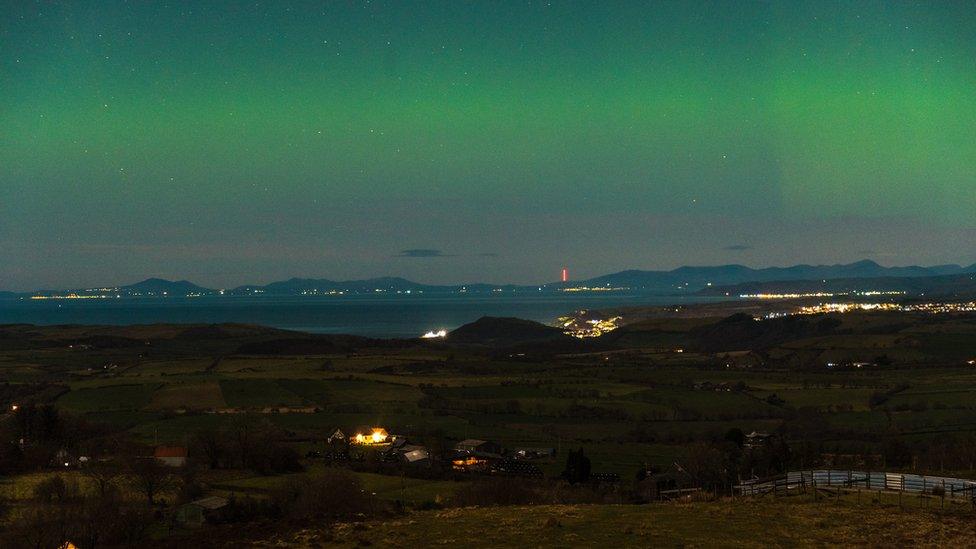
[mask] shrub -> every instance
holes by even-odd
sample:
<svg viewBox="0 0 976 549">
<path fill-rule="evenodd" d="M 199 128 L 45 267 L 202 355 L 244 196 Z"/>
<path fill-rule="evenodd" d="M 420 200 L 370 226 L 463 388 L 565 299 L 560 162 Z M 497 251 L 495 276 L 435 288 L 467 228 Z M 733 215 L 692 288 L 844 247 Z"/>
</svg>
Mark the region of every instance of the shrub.
<svg viewBox="0 0 976 549">
<path fill-rule="evenodd" d="M 59 474 L 45 479 L 36 485 L 34 489 L 34 498 L 40 502 L 47 503 L 64 503 L 69 499 L 77 497 L 79 492 L 76 483 L 66 481 Z"/>
<path fill-rule="evenodd" d="M 241 523 L 254 521 L 260 519 L 271 519 L 280 517 L 280 509 L 272 502 L 262 499 L 257 499 L 247 495 L 242 498 L 238 498 L 233 495 L 231 495 L 228 501 L 228 505 L 219 513 L 218 522 L 235 523 Z"/>
<path fill-rule="evenodd" d="M 300 461 L 300 456 L 292 447 L 272 442 L 269 442 L 256 447 L 252 452 L 250 458 L 250 464 L 253 470 L 259 474 L 264 475 L 302 471 L 304 469 Z"/>
<path fill-rule="evenodd" d="M 588 481 L 590 476 L 591 466 L 590 460 L 583 453 L 583 449 L 581 448 L 577 451 L 570 451 L 567 457 L 566 468 L 562 474 L 562 478 L 566 479 L 570 484 L 574 484 Z"/>
<path fill-rule="evenodd" d="M 365 492 L 359 479 L 354 474 L 342 469 L 328 469 L 322 473 L 301 479 L 294 479 L 272 494 L 272 500 L 286 518 L 297 520 L 321 520 L 329 522 L 344 519 L 349 519 L 368 514 L 373 514 L 376 508 L 373 498 Z"/>
</svg>

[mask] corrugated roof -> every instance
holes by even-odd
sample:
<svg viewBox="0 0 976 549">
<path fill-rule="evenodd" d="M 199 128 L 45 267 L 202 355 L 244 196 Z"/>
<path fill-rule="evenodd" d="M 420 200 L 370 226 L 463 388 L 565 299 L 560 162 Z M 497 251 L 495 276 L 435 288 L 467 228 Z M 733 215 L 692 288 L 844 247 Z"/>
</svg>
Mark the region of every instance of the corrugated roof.
<svg viewBox="0 0 976 549">
<path fill-rule="evenodd" d="M 212 496 L 210 497 L 204 498 L 191 502 L 192 505 L 196 505 L 206 509 L 213 510 L 221 508 L 228 504 L 228 499 L 217 496 Z"/>
<path fill-rule="evenodd" d="M 421 461 L 429 458 L 429 454 L 427 450 L 423 448 L 411 451 L 404 454 L 404 458 L 409 462 Z"/>
</svg>

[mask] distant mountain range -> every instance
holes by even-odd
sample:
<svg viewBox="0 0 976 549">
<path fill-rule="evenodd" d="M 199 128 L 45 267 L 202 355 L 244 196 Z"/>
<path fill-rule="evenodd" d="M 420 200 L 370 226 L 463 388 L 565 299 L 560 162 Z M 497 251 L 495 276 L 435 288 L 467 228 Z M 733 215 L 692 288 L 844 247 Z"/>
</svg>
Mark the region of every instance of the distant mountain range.
<svg viewBox="0 0 976 549">
<path fill-rule="evenodd" d="M 958 265 L 943 265 L 928 267 L 911 266 L 905 267 L 884 267 L 872 261 L 865 260 L 849 264 L 827 265 L 798 265 L 790 267 L 775 267 L 754 269 L 740 265 L 730 265 L 710 267 L 683 267 L 669 271 L 650 271 L 630 270 L 598 277 L 584 281 L 578 284 L 592 286 L 627 287 L 633 289 L 658 292 L 667 291 L 697 292 L 708 287 L 732 285 L 750 282 L 844 279 L 928 277 L 932 276 L 965 274 L 976 272 L 976 264 L 965 267 Z"/>
<path fill-rule="evenodd" d="M 180 297 L 210 295 L 218 294 L 219 291 L 202 287 L 186 280 L 172 281 L 156 278 L 150 278 L 134 284 L 116 287 L 103 287 L 67 290 L 41 290 L 23 293 L 0 292 L 0 298 L 13 297 L 55 298 L 73 296 L 88 297 L 93 296 L 118 297 Z"/>
<path fill-rule="evenodd" d="M 359 280 L 337 281 L 326 279 L 293 278 L 286 281 L 275 282 L 265 285 L 246 285 L 225 291 L 225 294 L 236 295 L 323 295 L 339 293 L 375 293 L 390 292 L 394 293 L 419 292 L 453 292 L 467 290 L 467 286 L 428 285 L 397 277 L 381 277 L 377 278 Z M 478 286 L 479 290 L 482 285 L 474 285 Z"/>
<path fill-rule="evenodd" d="M 180 297 L 214 295 L 252 296 L 259 295 L 282 296 L 395 293 L 434 293 L 553 292 L 584 288 L 612 289 L 617 288 L 640 292 L 664 294 L 689 294 L 700 293 L 715 295 L 767 292 L 761 288 L 806 288 L 813 289 L 851 287 L 907 291 L 902 288 L 915 288 L 920 292 L 940 281 L 924 282 L 920 279 L 958 276 L 976 273 L 976 264 L 965 267 L 957 265 L 886 267 L 866 260 L 849 264 L 827 265 L 802 265 L 756 269 L 740 265 L 730 265 L 707 267 L 683 267 L 668 271 L 629 270 L 579 281 L 556 282 L 539 285 L 499 285 L 479 283 L 464 285 L 430 285 L 395 277 L 340 281 L 325 279 L 294 278 L 263 285 L 248 285 L 222 290 L 206 288 L 185 280 L 175 281 L 151 278 L 132 285 L 68 290 L 45 290 L 23 293 L 0 292 L 0 298 L 130 297 Z M 919 279 L 917 284 L 909 283 L 907 279 Z"/>
</svg>

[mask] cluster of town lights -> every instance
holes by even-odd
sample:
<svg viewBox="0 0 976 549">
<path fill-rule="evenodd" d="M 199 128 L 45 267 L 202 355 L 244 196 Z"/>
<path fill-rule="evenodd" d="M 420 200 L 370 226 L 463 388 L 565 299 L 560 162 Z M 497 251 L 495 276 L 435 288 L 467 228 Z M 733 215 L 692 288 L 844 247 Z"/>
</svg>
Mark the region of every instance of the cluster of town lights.
<svg viewBox="0 0 976 549">
<path fill-rule="evenodd" d="M 831 313 L 836 312 L 841 313 L 845 313 L 853 311 L 892 311 L 899 310 L 899 305 L 892 303 L 823 303 L 818 305 L 800 307 L 796 314 L 810 314 Z"/>
<path fill-rule="evenodd" d="M 565 334 L 581 339 L 586 338 L 598 337 L 604 334 L 619 328 L 623 319 L 620 315 L 604 319 L 586 319 L 576 316 L 571 316 L 567 317 L 560 317 L 557 321 Z M 579 315 L 585 315 L 587 311 L 580 311 Z"/>
<path fill-rule="evenodd" d="M 906 295 L 904 291 L 873 291 L 867 291 L 843 292 L 839 293 L 827 292 L 797 293 L 769 293 L 747 294 L 741 294 L 737 297 L 744 299 L 776 300 L 781 299 L 818 298 L 846 296 L 872 296 L 895 295 Z"/>
<path fill-rule="evenodd" d="M 30 296 L 30 300 L 50 300 L 73 299 L 100 299 L 121 298 L 121 295 L 92 295 L 69 293 L 71 294 L 59 295 L 38 295 Z"/>
<path fill-rule="evenodd" d="M 574 287 L 560 288 L 559 291 L 564 292 L 596 292 L 619 291 L 626 291 L 631 288 L 625 287 L 620 287 L 598 286 L 593 287 L 585 286 L 580 287 Z"/>
<path fill-rule="evenodd" d="M 794 314 L 846 313 L 856 311 L 887 311 L 910 312 L 919 312 L 932 314 L 947 313 L 976 312 L 976 302 L 952 303 L 929 303 L 901 304 L 886 302 L 884 303 L 822 303 L 817 305 L 800 307 Z M 783 313 L 767 315 L 771 316 L 783 316 Z"/>
</svg>

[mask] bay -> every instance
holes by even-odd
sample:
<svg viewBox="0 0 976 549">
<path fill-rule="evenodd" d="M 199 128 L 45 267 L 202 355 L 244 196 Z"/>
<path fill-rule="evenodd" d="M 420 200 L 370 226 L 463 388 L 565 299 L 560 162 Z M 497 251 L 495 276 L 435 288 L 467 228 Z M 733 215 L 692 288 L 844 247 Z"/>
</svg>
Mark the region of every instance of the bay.
<svg viewBox="0 0 976 549">
<path fill-rule="evenodd" d="M 593 294 L 515 294 L 510 293 L 463 295 L 407 295 L 279 296 L 237 297 L 225 296 L 109 299 L 89 300 L 0 300 L 0 324 L 61 325 L 65 324 L 122 325 L 164 323 L 246 323 L 314 333 L 349 334 L 373 337 L 415 337 L 429 330 L 450 330 L 484 316 L 515 317 L 551 324 L 558 317 L 580 309 L 599 309 L 630 306 L 709 302 L 716 299 L 687 296 L 619 293 Z"/>
</svg>

